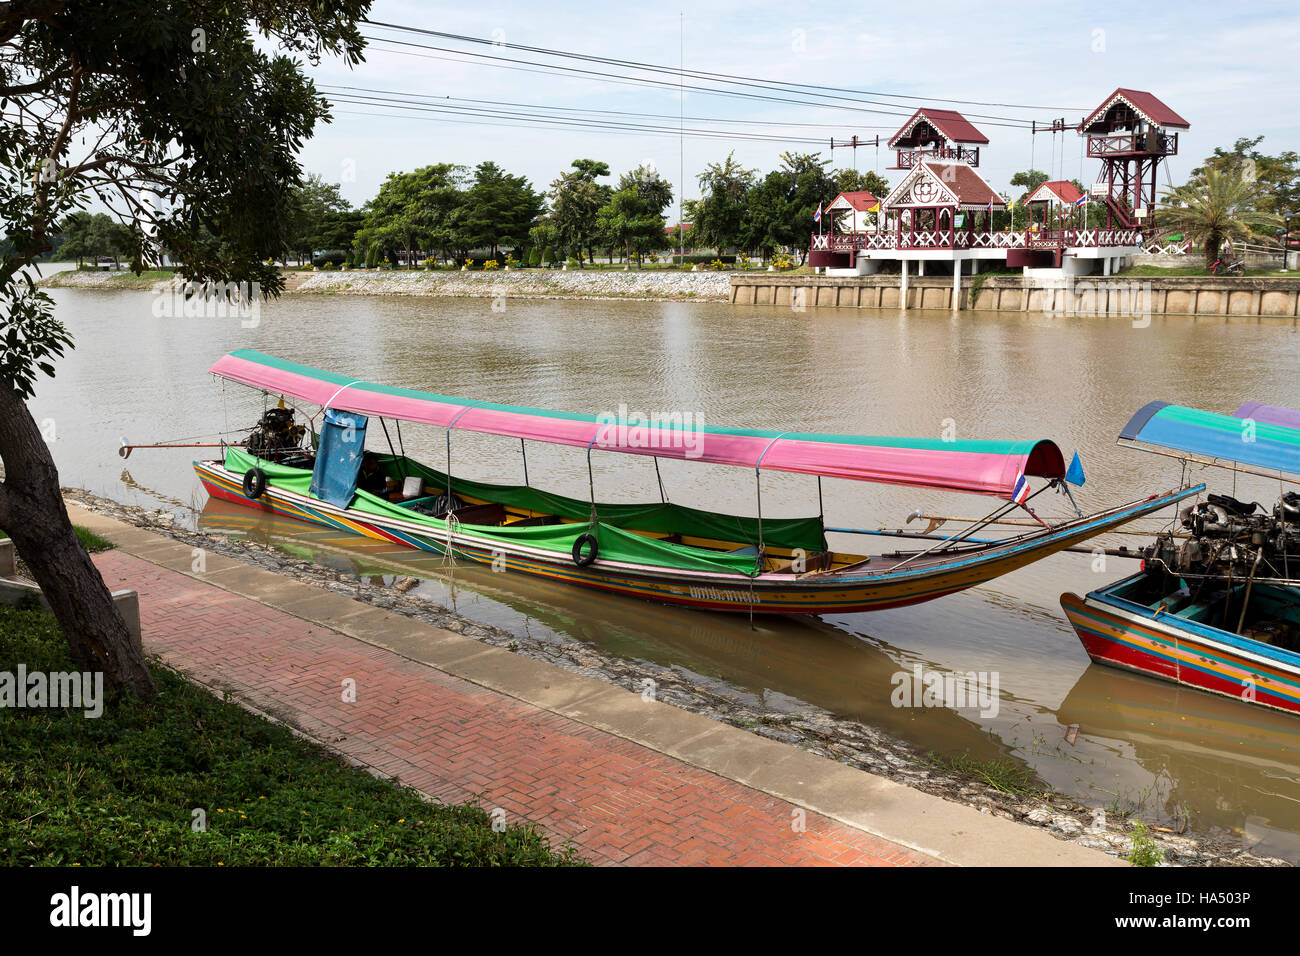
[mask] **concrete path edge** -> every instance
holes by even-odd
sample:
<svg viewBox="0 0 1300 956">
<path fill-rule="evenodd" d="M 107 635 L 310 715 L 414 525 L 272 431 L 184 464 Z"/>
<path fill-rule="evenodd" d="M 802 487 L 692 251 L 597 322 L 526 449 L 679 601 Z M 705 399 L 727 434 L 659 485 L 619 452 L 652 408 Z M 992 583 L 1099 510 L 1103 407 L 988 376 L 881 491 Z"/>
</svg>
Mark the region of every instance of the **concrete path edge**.
<svg viewBox="0 0 1300 956">
<path fill-rule="evenodd" d="M 87 510 L 70 501 L 66 504 L 73 521 L 110 540 L 125 553 L 288 613 L 355 639 L 640 745 L 939 860 L 959 866 L 1121 866 L 1126 864 L 1104 853 L 1056 839 L 1051 834 L 912 789 L 893 781 L 661 702 L 644 700 L 640 694 L 504 650 L 267 570 L 210 552 L 203 556 L 203 571 L 195 571 L 197 557 L 190 545 Z"/>
</svg>

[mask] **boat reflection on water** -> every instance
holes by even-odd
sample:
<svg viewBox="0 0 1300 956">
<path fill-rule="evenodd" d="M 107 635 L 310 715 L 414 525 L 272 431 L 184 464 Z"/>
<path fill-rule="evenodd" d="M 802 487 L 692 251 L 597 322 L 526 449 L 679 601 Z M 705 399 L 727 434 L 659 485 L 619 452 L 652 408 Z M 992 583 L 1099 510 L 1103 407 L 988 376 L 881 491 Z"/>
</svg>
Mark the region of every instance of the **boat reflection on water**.
<svg viewBox="0 0 1300 956">
<path fill-rule="evenodd" d="M 943 668 L 912 649 L 891 645 L 861 630 L 878 616 L 853 615 L 838 624 L 818 618 L 758 618 L 753 629 L 744 618 L 672 607 L 555 584 L 523 575 L 498 574 L 481 565 L 448 566 L 445 558 L 301 522 L 214 499 L 208 502 L 197 525 L 200 532 L 255 540 L 296 558 L 384 584 L 406 575 L 420 580 L 415 592 L 468 618 L 537 640 L 588 643 L 613 657 L 669 669 L 744 706 L 794 714 L 818 708 L 868 725 L 907 741 L 917 752 L 970 756 L 980 761 L 1008 757 L 1026 764 L 1054 789 L 1093 806 L 1132 806 L 1134 815 L 1174 830 L 1189 810 L 1192 830 L 1300 863 L 1300 837 L 1293 821 L 1300 819 L 1300 732 L 1295 718 L 1099 665 L 1087 665 L 1055 710 L 1003 688 L 999 719 L 983 721 L 976 710 L 891 707 L 894 674 Z"/>
<path fill-rule="evenodd" d="M 904 740 L 926 739 L 925 749 L 946 755 L 967 753 L 980 760 L 1011 756 L 1011 750 L 975 723 L 976 710 L 942 708 L 894 708 L 890 702 L 894 674 L 936 666 L 922 657 L 840 629 L 816 618 L 759 616 L 752 625 L 739 615 L 716 614 L 583 590 L 521 574 L 499 574 L 479 564 L 449 565 L 445 558 L 211 499 L 199 519 L 200 532 L 250 538 L 298 558 L 385 583 L 405 574 L 421 580 L 413 591 L 468 618 L 538 640 L 557 642 L 581 641 L 598 647 L 604 654 L 672 670 L 715 693 L 746 706 L 787 713 L 807 712 L 815 708 L 868 724 Z"/>
<path fill-rule="evenodd" d="M 1061 724 L 1078 726 L 1077 746 L 1098 748 L 1115 756 L 1103 763 L 1110 774 L 1111 792 L 1135 803 L 1146 793 L 1147 801 L 1137 813 L 1145 818 L 1162 815 L 1170 826 L 1189 811 L 1196 831 L 1213 830 L 1227 842 L 1238 842 L 1258 854 L 1300 861 L 1300 837 L 1292 827 L 1300 805 L 1300 735 L 1295 717 L 1094 663 L 1085 670 L 1056 712 Z M 1101 767 L 1096 767 L 1096 787 L 1106 787 Z"/>
</svg>

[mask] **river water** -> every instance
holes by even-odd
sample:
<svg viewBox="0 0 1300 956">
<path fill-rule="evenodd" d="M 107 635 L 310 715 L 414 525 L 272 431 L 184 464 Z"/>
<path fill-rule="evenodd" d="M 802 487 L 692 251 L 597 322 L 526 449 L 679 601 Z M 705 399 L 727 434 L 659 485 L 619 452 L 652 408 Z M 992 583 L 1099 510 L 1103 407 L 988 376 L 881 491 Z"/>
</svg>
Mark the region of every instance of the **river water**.
<svg viewBox="0 0 1300 956">
<path fill-rule="evenodd" d="M 213 379 L 206 370 L 226 350 L 249 347 L 351 376 L 464 397 L 585 412 L 690 412 L 709 424 L 810 431 L 973 438 L 1054 438 L 1068 456 L 1078 448 L 1089 480 L 1076 496 L 1085 511 L 1177 486 L 1179 463 L 1115 446 L 1115 438 L 1133 411 L 1157 399 L 1229 413 L 1246 399 L 1300 407 L 1300 335 L 1291 321 L 1169 317 L 1140 321 L 1026 314 L 743 309 L 719 303 L 289 296 L 261 306 L 258 321 L 171 316 L 149 292 L 60 289 L 50 291 L 78 346 L 39 387 L 31 408 L 51 438 L 62 481 L 126 503 L 173 510 L 190 526 L 261 537 L 290 552 L 366 574 L 414 573 L 423 592 L 472 618 L 548 640 L 590 642 L 621 658 L 671 667 L 753 704 L 790 712 L 813 706 L 881 727 L 927 753 L 1021 760 L 1054 789 L 1113 812 L 1130 809 L 1164 826 L 1189 816 L 1193 830 L 1300 861 L 1300 720 L 1091 664 L 1057 604 L 1063 590 L 1084 592 L 1137 570 L 1127 559 L 1062 554 L 971 591 L 907 609 L 802 620 L 748 620 L 654 605 L 472 568 L 449 569 L 441 558 L 401 551 L 207 501 L 184 451 L 138 451 L 125 463 L 116 453 L 119 441 L 199 440 L 251 426 L 262 410 L 263 396 Z M 901 527 L 912 510 L 977 517 L 985 501 L 848 482 L 824 482 L 826 523 L 856 528 Z M 997 680 L 997 710 L 892 707 L 895 675 L 919 665 L 928 670 L 986 673 Z M 661 474 L 670 501 L 754 514 L 753 474 L 694 462 L 663 461 Z M 456 473 L 484 480 L 523 481 L 518 441 L 456 433 L 451 448 Z M 651 459 L 596 453 L 596 495 L 610 501 L 654 500 L 659 492 Z M 585 498 L 587 479 L 583 450 L 529 445 L 527 465 L 533 485 Z M 767 474 L 762 486 L 764 516 L 817 514 L 817 485 L 811 477 Z M 407 452 L 432 463 L 445 463 L 445 433 L 411 425 L 401 434 Z M 1238 479 L 1236 495 L 1272 504 L 1278 486 Z M 876 550 L 882 539 L 838 536 L 831 541 L 840 550 Z M 1234 493 L 1232 474 L 1205 472 L 1212 489 Z M 1145 538 L 1112 536 L 1103 543 L 1143 543 Z M 370 446 L 386 448 L 381 430 L 373 429 Z M 1061 498 L 1042 510 L 1065 514 Z"/>
</svg>

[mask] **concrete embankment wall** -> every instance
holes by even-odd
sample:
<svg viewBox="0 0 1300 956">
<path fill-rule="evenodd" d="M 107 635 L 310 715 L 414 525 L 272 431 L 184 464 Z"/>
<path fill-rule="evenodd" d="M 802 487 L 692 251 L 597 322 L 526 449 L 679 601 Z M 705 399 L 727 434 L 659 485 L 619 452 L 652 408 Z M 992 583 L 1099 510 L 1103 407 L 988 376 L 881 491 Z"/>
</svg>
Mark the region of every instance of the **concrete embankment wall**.
<svg viewBox="0 0 1300 956">
<path fill-rule="evenodd" d="M 731 304 L 788 308 L 821 307 L 875 309 L 971 309 L 979 311 L 1033 311 L 1096 316 L 1145 314 L 1300 317 L 1300 277 L 1086 277 L 1066 280 L 1000 275 L 983 278 L 963 276 L 957 303 L 953 305 L 953 277 L 908 277 L 907 302 L 902 303 L 899 274 L 858 277 L 835 277 L 762 274 L 731 277 Z"/>
</svg>

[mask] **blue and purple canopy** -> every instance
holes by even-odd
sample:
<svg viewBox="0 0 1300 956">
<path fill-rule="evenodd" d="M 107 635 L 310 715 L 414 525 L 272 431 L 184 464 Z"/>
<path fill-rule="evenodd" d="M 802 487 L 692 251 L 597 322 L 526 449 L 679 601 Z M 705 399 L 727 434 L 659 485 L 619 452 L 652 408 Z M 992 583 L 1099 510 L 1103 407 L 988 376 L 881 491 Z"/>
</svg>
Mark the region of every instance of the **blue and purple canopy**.
<svg viewBox="0 0 1300 956">
<path fill-rule="evenodd" d="M 1279 406 L 1265 404 L 1257 402 L 1247 402 L 1238 408 L 1233 414 L 1237 417 L 1290 428 L 1300 430 L 1300 411 Z"/>
<path fill-rule="evenodd" d="M 1209 460 L 1213 463 L 1229 462 L 1264 470 L 1268 474 L 1283 473 L 1300 476 L 1300 429 L 1270 422 L 1259 410 L 1266 407 L 1254 404 L 1255 417 L 1230 416 L 1159 402 L 1151 402 L 1136 413 L 1121 432 L 1120 440 L 1158 447 Z"/>
</svg>

